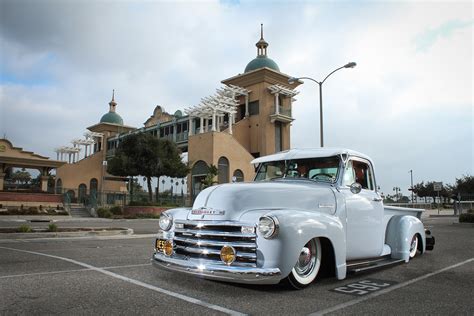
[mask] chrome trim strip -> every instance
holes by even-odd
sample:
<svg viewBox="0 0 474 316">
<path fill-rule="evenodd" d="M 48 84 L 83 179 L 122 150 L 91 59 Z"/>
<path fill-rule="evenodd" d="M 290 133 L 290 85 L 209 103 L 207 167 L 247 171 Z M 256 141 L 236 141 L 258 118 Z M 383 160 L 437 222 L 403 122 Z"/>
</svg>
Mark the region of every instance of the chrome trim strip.
<svg viewBox="0 0 474 316">
<path fill-rule="evenodd" d="M 204 220 L 175 220 L 175 223 L 179 223 L 187 225 L 195 225 L 193 226 L 203 225 L 200 227 L 211 226 L 249 226 L 256 227 L 255 223 L 246 223 L 234 221 L 220 221 L 214 220 L 210 221 Z"/>
<path fill-rule="evenodd" d="M 202 254 L 204 255 L 209 254 L 216 255 L 220 255 L 221 251 L 219 250 L 208 248 L 198 247 L 200 248 L 192 247 L 175 245 L 177 249 L 181 249 L 187 252 L 197 254 Z M 236 256 L 237 258 L 250 259 L 256 260 L 257 257 L 255 253 L 236 252 Z"/>
<path fill-rule="evenodd" d="M 254 243 L 240 242 L 239 241 L 229 242 L 213 240 L 198 240 L 190 238 L 185 238 L 178 236 L 174 236 L 174 240 L 190 244 L 192 244 L 200 246 L 230 246 L 240 248 L 245 248 L 256 249 L 256 244 Z"/>
<path fill-rule="evenodd" d="M 245 234 L 238 232 L 225 232 L 219 231 L 203 230 L 187 229 L 175 228 L 175 233 L 194 234 L 192 235 L 199 236 L 220 236 L 227 237 L 248 238 L 256 238 L 256 234 Z"/>
<path fill-rule="evenodd" d="M 240 283 L 255 284 L 277 284 L 282 278 L 280 269 L 276 268 L 266 268 L 246 267 L 221 264 L 208 264 L 207 261 L 193 260 L 190 259 L 186 260 L 174 258 L 176 256 L 167 257 L 160 253 L 155 253 L 152 258 L 152 262 L 155 267 L 167 270 L 176 271 L 196 275 L 211 279 Z"/>
</svg>

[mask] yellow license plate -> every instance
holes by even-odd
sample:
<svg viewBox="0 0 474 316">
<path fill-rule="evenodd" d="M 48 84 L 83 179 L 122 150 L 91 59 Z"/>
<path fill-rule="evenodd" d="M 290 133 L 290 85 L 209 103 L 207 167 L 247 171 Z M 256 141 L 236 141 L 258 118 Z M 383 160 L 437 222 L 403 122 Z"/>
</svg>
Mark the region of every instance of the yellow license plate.
<svg viewBox="0 0 474 316">
<path fill-rule="evenodd" d="M 156 239 L 155 246 L 156 251 L 159 252 L 163 252 L 164 246 L 166 240 L 158 239 Z"/>
</svg>

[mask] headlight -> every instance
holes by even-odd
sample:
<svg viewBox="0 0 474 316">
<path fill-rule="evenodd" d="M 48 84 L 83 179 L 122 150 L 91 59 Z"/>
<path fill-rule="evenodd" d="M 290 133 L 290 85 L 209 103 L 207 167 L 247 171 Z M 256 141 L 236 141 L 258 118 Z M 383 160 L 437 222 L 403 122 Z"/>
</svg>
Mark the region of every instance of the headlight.
<svg viewBox="0 0 474 316">
<path fill-rule="evenodd" d="M 171 227 L 173 223 L 173 219 L 172 219 L 171 215 L 165 214 L 167 213 L 162 213 L 159 220 L 159 224 L 160 228 L 164 231 L 168 231 Z"/>
<path fill-rule="evenodd" d="M 264 238 L 269 239 L 274 237 L 278 234 L 279 224 L 279 223 L 276 217 L 271 215 L 267 215 L 269 216 L 264 216 L 260 218 L 258 226 L 258 229 L 260 233 Z"/>
</svg>

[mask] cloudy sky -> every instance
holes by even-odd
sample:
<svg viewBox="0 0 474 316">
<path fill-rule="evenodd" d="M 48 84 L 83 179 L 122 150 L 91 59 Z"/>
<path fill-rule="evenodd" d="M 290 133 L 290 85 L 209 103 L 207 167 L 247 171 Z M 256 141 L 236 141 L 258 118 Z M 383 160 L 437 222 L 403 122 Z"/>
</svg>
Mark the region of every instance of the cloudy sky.
<svg viewBox="0 0 474 316">
<path fill-rule="evenodd" d="M 413 169 L 415 182 L 434 180 L 451 183 L 464 174 L 474 174 L 473 49 L 473 2 L 444 2 L 282 1 L 46 1 L 0 0 L 0 132 L 17 146 L 55 158 L 54 148 L 68 144 L 71 139 L 81 137 L 86 127 L 95 124 L 108 109 L 112 88 L 116 90 L 117 111 L 123 118 L 126 125 L 141 127 L 156 105 L 162 105 L 169 112 L 198 104 L 201 98 L 214 93 L 222 80 L 243 72 L 247 63 L 255 57 L 260 24 L 264 22 L 269 57 L 277 62 L 282 72 L 294 76 L 308 76 L 320 81 L 334 69 L 350 61 L 357 61 L 357 68 L 338 71 L 325 82 L 323 93 L 326 146 L 351 148 L 368 154 L 375 160 L 378 182 L 385 194 L 391 194 L 394 186 L 400 186 L 406 194 L 410 183 L 409 169 Z M 301 86 L 293 108 L 292 147 L 319 147 L 319 109 L 318 86 L 310 81 Z"/>
</svg>

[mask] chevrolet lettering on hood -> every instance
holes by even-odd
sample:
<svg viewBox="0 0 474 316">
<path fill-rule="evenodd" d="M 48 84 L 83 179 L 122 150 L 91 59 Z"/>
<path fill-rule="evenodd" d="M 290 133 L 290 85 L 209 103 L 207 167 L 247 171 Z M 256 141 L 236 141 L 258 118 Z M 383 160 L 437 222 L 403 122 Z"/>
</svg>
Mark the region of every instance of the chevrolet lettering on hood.
<svg viewBox="0 0 474 316">
<path fill-rule="evenodd" d="M 225 215 L 225 211 L 223 210 L 219 210 L 207 208 L 198 208 L 200 209 L 195 209 L 191 211 L 191 214 L 194 215 L 203 215 L 201 216 L 208 215 Z"/>
</svg>

